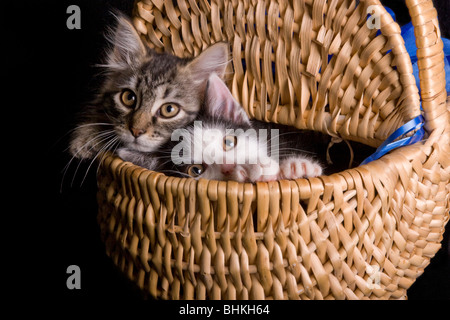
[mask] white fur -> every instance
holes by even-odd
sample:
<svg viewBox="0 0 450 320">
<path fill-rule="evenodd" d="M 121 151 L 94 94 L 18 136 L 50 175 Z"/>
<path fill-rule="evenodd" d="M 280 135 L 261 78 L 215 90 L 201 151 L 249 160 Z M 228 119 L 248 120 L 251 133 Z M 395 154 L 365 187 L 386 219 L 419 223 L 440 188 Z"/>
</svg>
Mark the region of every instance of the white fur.
<svg viewBox="0 0 450 320">
<path fill-rule="evenodd" d="M 212 126 L 202 129 L 202 135 L 194 134 L 192 129 L 191 134 L 192 138 L 190 151 L 192 164 L 205 164 L 204 173 L 199 177 L 212 180 L 234 180 L 240 182 L 246 182 L 269 181 L 281 179 L 293 179 L 306 178 L 320 176 L 322 173 L 322 167 L 316 162 L 301 155 L 293 156 L 283 159 L 279 162 L 275 159 L 267 155 L 266 150 L 252 135 L 238 135 L 236 147 L 227 151 L 223 150 L 223 139 L 228 133 L 227 129 Z M 228 168 L 225 174 L 223 168 Z"/>
<path fill-rule="evenodd" d="M 317 163 L 309 159 L 302 156 L 292 156 L 282 160 L 280 164 L 280 172 L 279 179 L 295 179 L 313 177 L 320 176 L 322 173 L 322 167 Z"/>
</svg>

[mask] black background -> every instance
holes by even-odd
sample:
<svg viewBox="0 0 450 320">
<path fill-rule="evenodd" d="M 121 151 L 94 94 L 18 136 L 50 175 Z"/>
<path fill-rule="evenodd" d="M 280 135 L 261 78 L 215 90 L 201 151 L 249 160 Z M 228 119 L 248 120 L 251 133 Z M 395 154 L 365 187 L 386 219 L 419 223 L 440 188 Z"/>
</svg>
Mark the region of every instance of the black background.
<svg viewBox="0 0 450 320">
<path fill-rule="evenodd" d="M 70 158 L 65 150 L 68 144 L 68 133 L 75 125 L 75 114 L 80 110 L 80 106 L 91 98 L 99 80 L 95 64 L 100 62 L 105 46 L 103 33 L 112 20 L 109 10 L 116 8 L 130 15 L 133 1 L 114 1 L 92 0 L 88 1 L 33 1 L 2 5 L 2 50 L 6 55 L 2 74 L 7 86 L 3 85 L 2 154 L 4 177 L 8 177 L 5 190 L 2 194 L 4 222 L 2 226 L 7 236 L 4 242 L 5 254 L 4 265 L 10 270 L 7 277 L 20 297 L 31 300 L 63 301 L 70 302 L 76 299 L 116 301 L 139 300 L 145 298 L 113 265 L 110 259 L 105 255 L 96 220 L 97 209 L 96 196 L 95 164 L 82 181 L 90 164 L 81 164 L 77 172 L 78 163 L 72 163 L 63 180 L 63 171 Z M 448 230 L 442 248 L 408 292 L 409 300 L 428 299 L 443 299 L 450 300 Z M 70 30 L 66 28 L 67 6 L 77 4 L 81 9 L 81 30 Z M 81 290 L 68 290 L 66 286 L 67 267 L 73 264 L 81 268 Z M 388 6 L 395 10 L 400 23 L 408 22 L 408 15 L 403 2 L 389 2 Z M 439 14 L 443 23 L 448 23 L 448 15 L 444 9 Z"/>
</svg>

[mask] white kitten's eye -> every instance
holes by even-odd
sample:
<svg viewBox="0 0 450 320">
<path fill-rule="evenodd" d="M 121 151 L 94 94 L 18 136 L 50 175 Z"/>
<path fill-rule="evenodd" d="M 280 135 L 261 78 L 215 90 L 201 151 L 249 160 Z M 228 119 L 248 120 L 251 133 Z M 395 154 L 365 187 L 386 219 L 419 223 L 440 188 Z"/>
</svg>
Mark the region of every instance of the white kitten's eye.
<svg viewBox="0 0 450 320">
<path fill-rule="evenodd" d="M 228 135 L 230 136 L 225 136 L 223 140 L 223 147 L 224 151 L 227 151 L 232 149 L 236 146 L 237 142 L 237 138 L 236 136 Z"/>
<path fill-rule="evenodd" d="M 137 97 L 135 93 L 132 90 L 128 89 L 124 89 L 121 93 L 120 98 L 120 100 L 126 107 L 133 108 L 135 107 L 137 101 Z"/>
<path fill-rule="evenodd" d="M 171 118 L 175 116 L 179 113 L 180 109 L 177 105 L 173 104 L 165 104 L 159 109 L 159 113 L 162 117 L 167 118 Z"/>
<path fill-rule="evenodd" d="M 199 176 L 204 172 L 204 168 L 203 165 L 199 164 L 194 164 L 196 165 L 190 165 L 192 166 L 188 167 L 187 172 L 190 176 L 195 177 Z"/>
</svg>

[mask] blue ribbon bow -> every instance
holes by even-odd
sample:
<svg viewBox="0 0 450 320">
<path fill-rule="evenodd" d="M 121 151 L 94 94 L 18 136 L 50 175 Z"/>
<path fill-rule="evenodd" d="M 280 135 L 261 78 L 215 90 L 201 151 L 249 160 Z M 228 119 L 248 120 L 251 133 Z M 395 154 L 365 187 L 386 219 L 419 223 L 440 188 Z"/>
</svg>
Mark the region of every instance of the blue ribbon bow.
<svg viewBox="0 0 450 320">
<path fill-rule="evenodd" d="M 424 119 L 422 115 L 419 116 L 411 120 L 399 128 L 386 139 L 378 148 L 374 153 L 363 161 L 360 165 L 366 164 L 374 160 L 378 159 L 390 151 L 399 147 L 408 145 L 413 144 L 422 140 L 424 136 L 425 132 L 424 127 Z M 414 130 L 417 130 L 414 134 L 408 137 L 400 138 L 403 136 Z"/>
</svg>

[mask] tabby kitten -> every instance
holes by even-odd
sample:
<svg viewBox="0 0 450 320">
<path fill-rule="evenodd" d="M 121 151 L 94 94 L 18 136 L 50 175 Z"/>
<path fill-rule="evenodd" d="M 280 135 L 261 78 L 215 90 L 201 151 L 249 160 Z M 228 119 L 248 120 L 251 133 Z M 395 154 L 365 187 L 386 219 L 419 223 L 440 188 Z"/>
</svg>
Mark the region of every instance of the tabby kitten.
<svg viewBox="0 0 450 320">
<path fill-rule="evenodd" d="M 209 80 L 204 104 L 198 118 L 190 125 L 173 133 L 171 140 L 154 153 L 148 154 L 132 151 L 119 154 L 123 159 L 144 167 L 171 175 L 186 177 L 202 178 L 214 180 L 234 180 L 240 182 L 252 182 L 302 178 L 322 175 L 323 167 L 313 156 L 319 151 L 309 132 L 299 130 L 285 126 L 250 120 L 245 112 L 219 77 L 213 74 Z"/>
<path fill-rule="evenodd" d="M 129 20 L 120 15 L 117 19 L 117 25 L 108 38 L 112 45 L 104 65 L 106 76 L 96 98 L 81 115 L 81 121 L 74 130 L 69 147 L 72 157 L 82 159 L 94 159 L 104 151 L 120 148 L 145 152 L 154 151 L 169 139 L 173 130 L 189 123 L 195 118 L 200 108 L 209 75 L 214 72 L 223 77 L 228 60 L 228 44 L 219 42 L 205 50 L 194 59 L 181 58 L 165 53 L 158 53 L 145 46 Z"/>
</svg>

